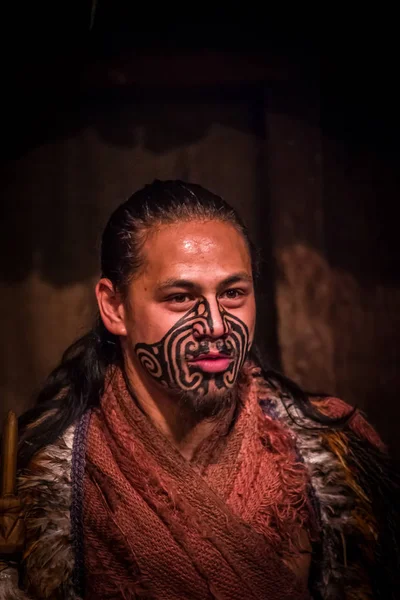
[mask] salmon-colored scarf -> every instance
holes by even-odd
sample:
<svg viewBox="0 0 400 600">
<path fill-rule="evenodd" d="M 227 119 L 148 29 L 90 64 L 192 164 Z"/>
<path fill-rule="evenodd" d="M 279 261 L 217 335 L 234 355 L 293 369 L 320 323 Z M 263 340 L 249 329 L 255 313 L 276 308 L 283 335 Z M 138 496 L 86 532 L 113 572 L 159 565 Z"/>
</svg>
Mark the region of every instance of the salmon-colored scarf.
<svg viewBox="0 0 400 600">
<path fill-rule="evenodd" d="M 290 556 L 309 524 L 305 470 L 298 462 L 289 437 L 276 422 L 264 416 L 258 403 L 258 379 L 250 375 L 240 388 L 240 401 L 235 421 L 228 424 L 223 418 L 216 426 L 214 434 L 204 442 L 191 462 L 187 461 L 143 413 L 127 390 L 122 373 L 117 369 L 111 378 L 99 408 L 93 413 L 88 431 L 83 520 L 85 552 L 86 598 L 150 598 L 160 600 L 184 599 L 253 600 L 303 600 L 309 597 L 304 580 L 297 577 Z"/>
</svg>

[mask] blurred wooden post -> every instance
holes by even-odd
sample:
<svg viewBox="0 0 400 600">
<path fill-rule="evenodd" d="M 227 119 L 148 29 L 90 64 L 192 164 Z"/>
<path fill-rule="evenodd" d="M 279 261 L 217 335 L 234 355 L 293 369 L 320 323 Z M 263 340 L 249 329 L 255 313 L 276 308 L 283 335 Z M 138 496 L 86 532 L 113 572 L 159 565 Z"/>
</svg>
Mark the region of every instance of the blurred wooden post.
<svg viewBox="0 0 400 600">
<path fill-rule="evenodd" d="M 18 424 L 16 415 L 13 411 L 9 411 L 5 421 L 2 439 L 1 462 L 0 516 L 0 560 L 15 559 L 22 551 L 24 547 L 24 525 L 22 507 L 20 500 L 16 494 L 17 449 L 18 445 Z M 0 561 L 0 571 L 2 566 Z"/>
<path fill-rule="evenodd" d="M 334 294 L 331 270 L 325 256 L 323 187 L 322 176 L 322 153 L 319 108 L 319 90 L 312 84 L 293 82 L 286 84 L 273 84 L 266 87 L 265 120 L 267 144 L 267 172 L 269 192 L 272 246 L 277 269 L 276 288 L 276 302 L 278 321 L 278 338 L 283 369 L 286 374 L 307 390 L 334 393 L 336 386 L 334 363 L 334 332 L 331 325 L 331 313 Z"/>
</svg>

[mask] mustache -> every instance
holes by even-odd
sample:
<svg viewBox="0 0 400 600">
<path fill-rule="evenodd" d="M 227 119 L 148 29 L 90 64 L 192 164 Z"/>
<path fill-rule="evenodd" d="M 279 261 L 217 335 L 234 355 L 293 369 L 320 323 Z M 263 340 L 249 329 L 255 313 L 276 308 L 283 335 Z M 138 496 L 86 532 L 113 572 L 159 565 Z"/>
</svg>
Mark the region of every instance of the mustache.
<svg viewBox="0 0 400 600">
<path fill-rule="evenodd" d="M 229 357 L 233 356 L 234 353 L 231 345 L 226 343 L 224 340 L 217 340 L 216 342 L 212 342 L 208 340 L 203 340 L 205 341 L 200 342 L 197 349 L 193 351 L 185 353 L 185 358 L 195 360 L 200 356 L 209 354 L 212 350 L 215 351 L 215 350 L 220 354 Z"/>
</svg>

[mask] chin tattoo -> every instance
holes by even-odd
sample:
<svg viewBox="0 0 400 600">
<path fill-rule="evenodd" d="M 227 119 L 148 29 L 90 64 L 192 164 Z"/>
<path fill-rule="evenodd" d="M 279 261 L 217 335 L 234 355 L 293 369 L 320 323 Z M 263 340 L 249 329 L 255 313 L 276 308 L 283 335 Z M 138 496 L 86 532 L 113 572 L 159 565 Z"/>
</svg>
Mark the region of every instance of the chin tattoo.
<svg viewBox="0 0 400 600">
<path fill-rule="evenodd" d="M 213 323 L 209 304 L 206 299 L 201 299 L 181 318 L 174 325 L 159 342 L 153 344 L 137 343 L 134 349 L 138 359 L 143 367 L 157 382 L 166 387 L 181 392 L 196 392 L 203 396 L 208 394 L 211 382 L 214 382 L 215 390 L 227 391 L 233 387 L 250 348 L 249 335 L 248 329 L 245 323 L 219 305 L 219 309 L 224 328 L 224 335 L 213 343 L 209 340 L 207 331 L 213 333 Z M 202 354 L 207 354 L 211 347 L 215 347 L 218 351 L 231 359 L 229 367 L 224 371 L 216 373 L 205 373 L 194 363 L 189 362 Z"/>
</svg>

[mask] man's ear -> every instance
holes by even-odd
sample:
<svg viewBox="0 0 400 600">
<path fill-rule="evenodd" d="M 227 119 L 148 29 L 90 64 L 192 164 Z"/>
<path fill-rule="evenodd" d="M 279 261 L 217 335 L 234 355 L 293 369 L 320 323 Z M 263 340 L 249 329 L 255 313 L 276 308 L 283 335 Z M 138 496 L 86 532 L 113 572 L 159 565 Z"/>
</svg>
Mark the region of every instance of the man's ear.
<svg viewBox="0 0 400 600">
<path fill-rule="evenodd" d="M 103 278 L 97 283 L 95 290 L 97 300 L 101 317 L 105 327 L 111 333 L 118 336 L 124 336 L 127 332 L 125 322 L 125 310 L 120 293 L 115 291 L 113 284 L 109 279 Z"/>
</svg>

